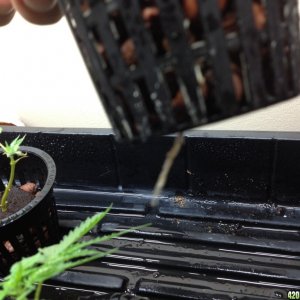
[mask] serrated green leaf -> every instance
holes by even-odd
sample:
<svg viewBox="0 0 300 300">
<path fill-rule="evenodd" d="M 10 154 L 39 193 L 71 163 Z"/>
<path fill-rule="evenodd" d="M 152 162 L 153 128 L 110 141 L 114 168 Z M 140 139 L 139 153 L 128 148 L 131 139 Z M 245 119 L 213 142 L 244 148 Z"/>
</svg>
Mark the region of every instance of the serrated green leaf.
<svg viewBox="0 0 300 300">
<path fill-rule="evenodd" d="M 60 250 L 62 251 L 70 245 L 77 241 L 91 230 L 95 225 L 101 221 L 110 210 L 112 206 L 109 206 L 105 211 L 92 217 L 88 218 L 72 231 L 64 237 L 61 243 Z"/>
<path fill-rule="evenodd" d="M 5 291 L 0 291 L 0 300 L 4 300 L 5 298 L 6 296 L 7 298 L 7 293 L 6 295 Z"/>
<path fill-rule="evenodd" d="M 77 266 L 82 265 L 91 261 L 107 256 L 107 255 L 115 253 L 117 250 L 118 252 L 118 248 L 114 248 L 105 252 L 101 252 L 98 254 L 91 257 L 86 257 L 88 258 L 81 259 L 77 261 L 68 263 L 66 265 L 66 269 L 72 268 Z"/>
<path fill-rule="evenodd" d="M 10 147 L 15 150 L 16 149 L 18 149 L 24 140 L 26 136 L 25 134 L 21 139 L 20 136 L 18 136 L 10 143 Z"/>
<path fill-rule="evenodd" d="M 72 231 L 64 237 L 60 243 L 40 249 L 38 253 L 30 257 L 24 258 L 19 262 L 15 263 L 12 267 L 9 274 L 0 285 L 0 300 L 4 299 L 9 296 L 14 297 L 19 300 L 24 299 L 33 292 L 37 283 L 42 283 L 48 279 L 58 275 L 68 269 L 80 265 L 116 252 L 118 249 L 114 248 L 104 252 L 93 249 L 87 247 L 100 242 L 109 240 L 113 238 L 118 237 L 133 230 L 144 228 L 146 225 L 136 227 L 89 240 L 90 241 L 78 241 L 87 233 L 111 210 L 111 205 L 103 212 L 92 217 L 88 218 Z"/>
<path fill-rule="evenodd" d="M 16 137 L 9 145 L 6 140 L 5 142 L 5 146 L 2 144 L 0 144 L 0 145 L 4 152 L 4 155 L 8 156 L 6 157 L 11 157 L 15 155 L 20 156 L 25 156 L 27 155 L 19 150 L 20 146 L 23 142 L 26 136 L 25 134 L 21 139 L 20 136 Z"/>
</svg>

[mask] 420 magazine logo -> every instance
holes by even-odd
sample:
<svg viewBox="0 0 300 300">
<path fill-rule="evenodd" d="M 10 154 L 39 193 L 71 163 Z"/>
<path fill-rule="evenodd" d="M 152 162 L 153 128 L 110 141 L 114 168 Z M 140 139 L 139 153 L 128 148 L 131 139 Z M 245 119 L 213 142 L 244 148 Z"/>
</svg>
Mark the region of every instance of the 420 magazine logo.
<svg viewBox="0 0 300 300">
<path fill-rule="evenodd" d="M 287 295 L 287 299 L 291 299 L 298 300 L 300 299 L 300 290 L 292 290 L 288 291 Z"/>
</svg>

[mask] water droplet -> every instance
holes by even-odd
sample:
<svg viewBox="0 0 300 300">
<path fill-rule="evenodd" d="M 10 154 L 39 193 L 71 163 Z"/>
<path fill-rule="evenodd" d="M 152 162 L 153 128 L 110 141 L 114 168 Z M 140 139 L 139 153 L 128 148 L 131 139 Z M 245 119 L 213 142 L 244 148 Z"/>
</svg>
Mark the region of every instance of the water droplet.
<svg viewBox="0 0 300 300">
<path fill-rule="evenodd" d="M 134 91 L 133 93 L 133 97 L 137 98 L 139 96 L 139 92 L 138 91 Z"/>
<path fill-rule="evenodd" d="M 277 298 L 283 298 L 283 294 L 281 292 L 275 291 L 274 294 Z"/>
<path fill-rule="evenodd" d="M 154 92 L 150 94 L 151 99 L 154 100 L 157 98 L 157 93 Z"/>
<path fill-rule="evenodd" d="M 272 49 L 273 48 L 277 47 L 277 42 L 276 41 L 272 41 L 271 44 Z"/>
<path fill-rule="evenodd" d="M 216 49 L 215 48 L 211 48 L 209 51 L 209 53 L 211 56 L 215 56 L 216 54 Z"/>
</svg>

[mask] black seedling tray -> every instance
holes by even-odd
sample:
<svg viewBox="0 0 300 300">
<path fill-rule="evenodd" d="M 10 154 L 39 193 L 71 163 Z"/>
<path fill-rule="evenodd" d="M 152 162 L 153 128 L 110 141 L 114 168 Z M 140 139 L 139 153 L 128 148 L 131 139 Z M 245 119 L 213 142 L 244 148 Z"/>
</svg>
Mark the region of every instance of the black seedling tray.
<svg viewBox="0 0 300 300">
<path fill-rule="evenodd" d="M 287 299 L 289 291 L 300 291 L 300 133 L 208 132 L 191 131 L 186 133 L 186 143 L 175 164 L 158 207 L 150 208 L 151 192 L 166 153 L 173 141 L 171 136 L 154 139 L 145 144 L 129 145 L 116 143 L 110 131 L 100 130 L 5 128 L 1 138 L 8 141 L 22 133 L 27 133 L 26 144 L 39 147 L 49 153 L 55 161 L 57 168 L 57 176 L 54 192 L 57 203 L 60 224 L 63 232 L 73 227 L 88 216 L 102 210 L 113 202 L 112 211 L 90 235 L 98 235 L 150 222 L 153 226 L 98 246 L 99 250 L 120 247 L 117 253 L 101 260 L 70 270 L 45 285 L 42 299 L 249 299 Z"/>
</svg>

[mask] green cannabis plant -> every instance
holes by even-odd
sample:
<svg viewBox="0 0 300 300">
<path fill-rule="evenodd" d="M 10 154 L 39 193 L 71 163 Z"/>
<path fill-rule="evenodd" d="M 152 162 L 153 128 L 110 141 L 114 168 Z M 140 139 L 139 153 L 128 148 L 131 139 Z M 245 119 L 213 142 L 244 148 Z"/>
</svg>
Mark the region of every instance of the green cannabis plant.
<svg viewBox="0 0 300 300">
<path fill-rule="evenodd" d="M 81 241 L 82 237 L 90 231 L 97 223 L 101 221 L 110 210 L 110 205 L 104 212 L 97 214 L 92 217 L 88 218 L 77 227 L 65 236 L 60 243 L 40 249 L 37 254 L 23 259 L 12 266 L 9 274 L 0 285 L 0 300 L 4 300 L 7 296 L 17 300 L 26 300 L 30 294 L 34 292 L 34 300 L 39 300 L 43 282 L 46 280 L 56 276 L 68 269 L 101 258 L 118 250 L 117 247 L 105 252 L 103 252 L 93 249 L 89 246 L 96 244 L 121 236 L 129 232 L 146 227 L 148 224 L 132 228 L 100 237 L 93 238 L 87 241 Z"/>
<path fill-rule="evenodd" d="M 28 156 L 27 155 L 27 154 L 20 151 L 20 147 L 23 142 L 25 138 L 25 136 L 24 135 L 21 139 L 18 135 L 17 139 L 16 137 L 9 145 L 6 141 L 4 145 L 0 143 L 0 147 L 1 147 L 3 151 L 3 155 L 6 155 L 10 160 L 10 174 L 8 183 L 5 188 L 4 192 L 2 196 L 0 205 L 2 212 L 6 212 L 8 207 L 8 203 L 7 199 L 10 191 L 12 187 L 14 181 L 16 164 L 22 159 Z M 0 132 L 0 134 L 2 130 L 1 128 Z"/>
</svg>

